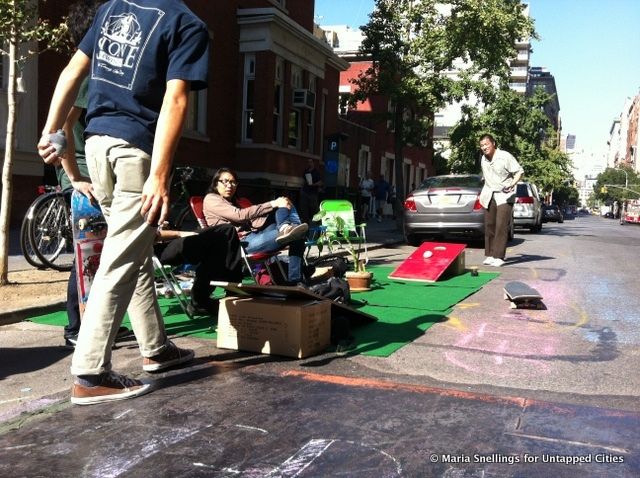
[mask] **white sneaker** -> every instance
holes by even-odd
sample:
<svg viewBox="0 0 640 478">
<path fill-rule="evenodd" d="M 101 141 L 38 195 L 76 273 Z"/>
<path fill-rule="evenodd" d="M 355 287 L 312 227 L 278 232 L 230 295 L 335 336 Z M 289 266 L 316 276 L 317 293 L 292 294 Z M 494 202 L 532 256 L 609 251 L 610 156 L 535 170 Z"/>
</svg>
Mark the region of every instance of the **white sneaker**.
<svg viewBox="0 0 640 478">
<path fill-rule="evenodd" d="M 493 262 L 489 265 L 491 265 L 495 267 L 502 267 L 505 263 L 506 262 L 502 259 L 498 258 L 494 258 Z"/>
<path fill-rule="evenodd" d="M 486 257 L 482 264 L 485 265 L 493 265 L 494 258 L 489 256 L 490 257 Z"/>
</svg>

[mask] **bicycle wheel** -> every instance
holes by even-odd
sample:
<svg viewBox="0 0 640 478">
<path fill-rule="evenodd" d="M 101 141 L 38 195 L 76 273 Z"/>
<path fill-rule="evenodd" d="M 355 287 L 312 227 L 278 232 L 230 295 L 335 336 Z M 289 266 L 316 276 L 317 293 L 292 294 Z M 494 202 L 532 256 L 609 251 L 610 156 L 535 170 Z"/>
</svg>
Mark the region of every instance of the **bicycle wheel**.
<svg viewBox="0 0 640 478">
<path fill-rule="evenodd" d="M 197 231 L 200 227 L 198 222 L 190 206 L 186 206 L 179 212 L 176 218 L 174 225 L 174 229 L 181 231 Z"/>
<path fill-rule="evenodd" d="M 46 269 L 36 254 L 29 237 L 30 217 L 31 207 L 23 219 L 20 232 L 20 244 L 23 256 L 28 263 L 32 266 L 39 269 Z"/>
<path fill-rule="evenodd" d="M 72 233 L 69 209 L 63 193 L 56 192 L 42 196 L 34 205 L 33 213 L 29 229 L 29 236 L 35 253 L 44 266 L 60 271 L 67 271 L 71 270 L 74 258 Z"/>
</svg>

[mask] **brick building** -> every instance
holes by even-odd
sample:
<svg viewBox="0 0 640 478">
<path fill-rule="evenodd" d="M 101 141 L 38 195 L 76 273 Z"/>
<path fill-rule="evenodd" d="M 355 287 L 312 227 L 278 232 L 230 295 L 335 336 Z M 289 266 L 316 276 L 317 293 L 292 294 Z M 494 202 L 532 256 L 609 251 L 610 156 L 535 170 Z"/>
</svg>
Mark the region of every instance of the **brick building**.
<svg viewBox="0 0 640 478">
<path fill-rule="evenodd" d="M 326 42 L 314 35 L 314 0 L 229 0 L 212 2 L 208 0 L 185 0 L 186 4 L 208 25 L 211 38 L 210 81 L 208 90 L 192 94 L 186 127 L 176 155 L 175 163 L 202 167 L 210 174 L 215 168 L 225 165 L 237 170 L 244 186 L 259 200 L 278 192 L 288 191 L 294 198 L 302 182 L 302 174 L 308 158 L 323 160 L 329 140 L 339 134 L 338 105 L 339 74 L 349 65 L 337 56 Z M 42 184 L 44 167 L 37 156 L 35 145 L 45 120 L 55 83 L 67 57 L 45 52 L 26 68 L 26 90 L 20 94 L 19 131 L 14 179 L 13 225 L 17 225 L 34 197 L 36 184 Z M 41 16 L 58 22 L 73 1 L 66 0 L 50 1 L 41 4 Z"/>
</svg>

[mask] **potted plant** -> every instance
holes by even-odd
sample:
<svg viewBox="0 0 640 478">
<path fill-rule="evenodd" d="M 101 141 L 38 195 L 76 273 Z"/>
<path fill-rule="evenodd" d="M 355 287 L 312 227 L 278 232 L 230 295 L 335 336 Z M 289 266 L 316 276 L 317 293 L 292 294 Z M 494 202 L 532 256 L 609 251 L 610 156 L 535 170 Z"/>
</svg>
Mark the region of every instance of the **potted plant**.
<svg viewBox="0 0 640 478">
<path fill-rule="evenodd" d="M 325 245 L 331 252 L 342 249 L 347 251 L 350 256 L 353 263 L 353 271 L 346 272 L 345 276 L 352 291 L 363 291 L 370 290 L 373 276 L 371 272 L 366 270 L 366 265 L 368 261 L 367 257 L 361 259 L 362 245 L 359 241 L 354 242 L 343 218 L 339 216 L 333 216 L 330 221 L 325 218 L 324 223 L 328 225 L 321 227 L 316 244 L 320 253 Z M 321 221 L 326 214 L 323 210 L 313 217 L 313 221 Z"/>
</svg>

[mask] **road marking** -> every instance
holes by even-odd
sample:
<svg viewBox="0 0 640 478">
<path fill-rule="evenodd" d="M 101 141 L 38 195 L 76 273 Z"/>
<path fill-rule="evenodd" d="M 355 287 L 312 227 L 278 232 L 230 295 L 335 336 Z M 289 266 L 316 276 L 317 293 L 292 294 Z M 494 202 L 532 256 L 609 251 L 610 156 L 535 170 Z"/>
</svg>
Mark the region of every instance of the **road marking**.
<svg viewBox="0 0 640 478">
<path fill-rule="evenodd" d="M 297 476 L 305 470 L 309 465 L 336 441 L 332 439 L 312 439 L 303 446 L 300 450 L 285 461 L 284 463 L 267 475 L 267 477 L 271 477 L 275 476 L 282 477 L 293 477 Z"/>
<path fill-rule="evenodd" d="M 503 434 L 510 436 L 533 439 L 547 442 L 558 443 L 563 443 L 580 446 L 605 449 L 614 453 L 621 453 L 628 454 L 629 450 L 622 448 L 605 445 L 589 443 L 580 441 L 568 440 L 565 439 L 526 434 L 520 433 L 506 432 Z"/>
</svg>

